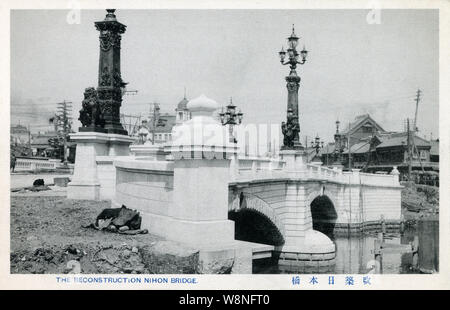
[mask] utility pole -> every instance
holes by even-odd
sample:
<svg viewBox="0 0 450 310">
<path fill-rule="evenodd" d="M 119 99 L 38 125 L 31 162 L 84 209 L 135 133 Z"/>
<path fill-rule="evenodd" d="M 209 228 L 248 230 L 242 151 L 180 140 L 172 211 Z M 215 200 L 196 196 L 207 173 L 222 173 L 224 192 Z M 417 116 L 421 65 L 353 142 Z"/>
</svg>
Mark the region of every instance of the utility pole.
<svg viewBox="0 0 450 310">
<path fill-rule="evenodd" d="M 351 170 L 352 168 L 352 158 L 351 153 L 350 136 L 350 132 L 351 128 L 350 125 L 351 125 L 349 121 L 349 128 L 347 136 L 348 152 L 348 160 L 349 158 L 348 169 Z"/>
<path fill-rule="evenodd" d="M 128 133 L 130 137 L 134 135 L 138 130 L 139 125 L 141 121 L 141 114 L 137 115 L 131 115 L 121 113 L 120 116 L 122 126 L 124 126 Z"/>
<path fill-rule="evenodd" d="M 305 151 L 306 155 L 307 163 L 309 162 L 308 147 L 308 138 L 305 134 Z"/>
<path fill-rule="evenodd" d="M 30 128 L 30 124 L 28 124 L 28 147 L 31 153 L 32 153 L 31 146 L 31 135 Z"/>
<path fill-rule="evenodd" d="M 64 166 L 67 166 L 67 143 L 69 136 L 70 131 L 71 133 L 72 119 L 71 115 L 72 109 L 72 102 L 67 101 L 63 100 L 63 102 L 57 103 L 57 111 L 55 115 L 56 124 L 58 139 L 63 141 L 63 162 Z"/>
<path fill-rule="evenodd" d="M 158 103 L 150 103 L 150 114 L 151 126 L 150 130 L 152 138 L 151 136 L 151 140 L 153 146 L 155 143 L 155 135 L 156 127 L 160 117 L 160 108 Z"/>
<path fill-rule="evenodd" d="M 411 150 L 410 133 L 410 128 L 409 117 L 407 120 L 407 144 L 408 162 L 408 181 L 411 181 L 412 163 L 411 164 L 412 157 Z"/>
<path fill-rule="evenodd" d="M 415 111 L 414 126 L 414 132 L 418 132 L 417 122 L 418 106 L 419 102 L 421 98 L 421 91 L 419 88 L 416 93 L 416 99 L 415 97 L 416 107 Z"/>
</svg>

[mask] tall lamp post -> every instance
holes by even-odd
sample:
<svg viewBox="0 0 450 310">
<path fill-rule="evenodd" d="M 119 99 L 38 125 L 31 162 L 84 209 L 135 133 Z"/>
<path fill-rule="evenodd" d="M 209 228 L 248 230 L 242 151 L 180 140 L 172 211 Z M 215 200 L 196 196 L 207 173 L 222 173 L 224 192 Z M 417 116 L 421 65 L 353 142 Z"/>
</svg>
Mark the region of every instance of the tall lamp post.
<svg viewBox="0 0 450 310">
<path fill-rule="evenodd" d="M 336 122 L 336 132 L 334 136 L 335 143 L 334 158 L 334 164 L 339 165 L 343 164 L 342 163 L 342 155 L 344 148 L 344 142 L 342 136 L 339 131 L 340 122 L 338 119 Z"/>
<path fill-rule="evenodd" d="M 223 106 L 220 115 L 219 113 L 222 125 L 229 125 L 229 133 L 230 139 L 229 137 L 231 143 L 237 143 L 237 141 L 233 134 L 233 129 L 234 125 L 238 125 L 242 123 L 243 113 L 239 110 L 236 114 L 236 107 L 233 103 L 231 98 L 230 97 L 230 102 L 226 107 L 226 113 L 223 108 Z"/>
<path fill-rule="evenodd" d="M 320 162 L 322 161 L 320 157 L 319 158 L 319 153 L 322 148 L 323 150 L 324 144 L 324 142 L 319 140 L 321 139 L 320 138 L 317 134 L 314 141 L 311 141 L 311 148 L 315 149 L 316 154 L 315 155 L 312 161 L 312 162 L 316 162 L 320 161 Z"/>
<path fill-rule="evenodd" d="M 303 149 L 299 137 L 300 127 L 299 122 L 298 99 L 298 91 L 301 78 L 297 74 L 296 69 L 298 64 L 302 65 L 305 64 L 308 51 L 303 47 L 299 54 L 296 48 L 298 44 L 299 37 L 296 36 L 294 26 L 293 27 L 291 36 L 287 38 L 288 44 L 287 52 L 285 51 L 283 47 L 279 53 L 280 61 L 282 65 L 289 65 L 291 69 L 289 75 L 285 77 L 288 92 L 287 115 L 287 121 L 282 123 L 282 130 L 284 137 L 282 149 Z M 286 54 L 287 54 L 288 58 L 285 62 Z"/>
</svg>

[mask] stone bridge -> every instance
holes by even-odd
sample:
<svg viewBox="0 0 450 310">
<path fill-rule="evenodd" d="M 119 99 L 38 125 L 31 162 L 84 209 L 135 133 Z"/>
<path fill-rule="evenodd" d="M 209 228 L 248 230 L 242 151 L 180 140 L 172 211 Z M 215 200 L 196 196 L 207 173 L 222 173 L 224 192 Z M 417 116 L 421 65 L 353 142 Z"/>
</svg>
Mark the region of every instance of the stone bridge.
<svg viewBox="0 0 450 310">
<path fill-rule="evenodd" d="M 328 243 L 331 252 L 333 246 L 318 231 L 330 236 L 337 230 L 348 229 L 357 230 L 370 223 L 378 223 L 382 217 L 386 222 L 399 223 L 401 215 L 401 187 L 398 178 L 398 173 L 395 169 L 392 174 L 366 174 L 355 168 L 349 173 L 336 168 L 332 169 L 315 164 L 301 163 L 296 171 L 285 166 L 289 161 L 269 159 L 254 159 L 242 158 L 230 166 L 235 169 L 229 184 L 229 212 L 252 211 L 262 214 L 273 224 L 284 239 L 283 252 L 314 253 L 320 248 L 320 252 L 324 252 L 324 245 Z M 297 247 L 302 244 L 301 250 Z"/>
<path fill-rule="evenodd" d="M 324 167 L 319 163 L 307 163 L 305 154 L 301 151 L 281 150 L 279 158 L 250 158 L 239 156 L 238 146 L 230 141 L 227 130 L 211 116 L 218 107 L 218 103 L 201 95 L 188 103 L 193 118 L 174 128 L 172 134 L 174 140 L 166 146 L 150 145 L 134 145 L 130 146 L 131 156 L 126 154 L 128 140 L 98 133 L 77 133 L 73 138 L 79 140 L 73 181 L 69 185 L 68 196 L 87 199 L 111 199 L 115 206 L 125 205 L 140 212 L 142 217 L 142 228 L 146 228 L 153 234 L 201 249 L 240 249 L 241 245 L 248 249 L 249 244 L 238 240 L 250 241 L 253 255 L 273 250 L 280 255 L 281 260 L 316 262 L 333 264 L 335 256 L 335 245 L 328 236 L 338 227 L 358 228 L 366 223 L 378 222 L 382 216 L 387 221 L 399 222 L 401 211 L 401 188 L 396 168 L 388 175 L 362 173 L 355 169 L 349 172 Z M 266 228 L 259 231 L 267 241 L 241 237 L 256 217 L 267 223 Z M 239 221 L 243 214 L 247 221 Z"/>
</svg>

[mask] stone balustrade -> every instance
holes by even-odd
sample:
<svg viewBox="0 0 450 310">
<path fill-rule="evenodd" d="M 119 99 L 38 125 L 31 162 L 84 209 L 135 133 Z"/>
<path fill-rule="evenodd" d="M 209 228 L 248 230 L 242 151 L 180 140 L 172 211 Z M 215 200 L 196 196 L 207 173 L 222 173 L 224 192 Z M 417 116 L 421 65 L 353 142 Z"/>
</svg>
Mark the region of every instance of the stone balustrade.
<svg viewBox="0 0 450 310">
<path fill-rule="evenodd" d="M 324 166 L 313 164 L 306 164 L 303 170 L 296 171 L 295 178 L 307 180 L 317 180 L 345 184 L 375 186 L 400 186 L 397 173 L 385 174 L 379 174 L 363 173 L 358 169 L 352 169 L 352 171 L 343 171 L 337 168 L 329 168 Z M 286 166 L 286 162 L 282 160 L 270 158 L 246 157 L 239 157 L 236 163 L 237 167 L 236 169 L 237 173 L 231 174 L 230 179 L 231 182 L 249 181 L 276 178 L 284 178 L 293 177 L 293 175 L 288 173 Z"/>
<path fill-rule="evenodd" d="M 287 176 L 286 172 L 284 168 L 285 162 L 281 160 L 270 158 L 246 157 L 239 157 L 237 161 L 237 174 L 230 176 L 232 181 L 239 181 L 256 179 L 260 180 L 261 179 L 282 178 Z"/>
<path fill-rule="evenodd" d="M 43 158 L 29 158 L 17 157 L 16 159 L 16 163 L 14 171 L 20 172 L 21 171 L 27 171 L 48 170 L 56 170 L 57 167 L 60 161 L 60 160 L 55 159 Z"/>
</svg>

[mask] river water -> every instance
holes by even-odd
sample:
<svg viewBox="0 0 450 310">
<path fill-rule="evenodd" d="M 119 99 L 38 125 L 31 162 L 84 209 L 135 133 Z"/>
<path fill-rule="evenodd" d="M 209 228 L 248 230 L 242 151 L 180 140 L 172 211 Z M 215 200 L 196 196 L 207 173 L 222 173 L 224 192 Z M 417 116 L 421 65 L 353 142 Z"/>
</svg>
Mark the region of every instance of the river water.
<svg viewBox="0 0 450 310">
<path fill-rule="evenodd" d="M 279 266 L 275 260 L 269 259 L 253 260 L 253 273 L 258 274 L 299 273 L 321 273 L 344 274 L 362 274 L 367 273 L 374 267 L 374 242 L 377 237 L 375 233 L 363 233 L 357 236 L 341 236 L 333 238 L 336 246 L 336 262 L 334 266 L 323 269 L 311 269 L 307 270 L 297 267 L 291 267 Z M 413 241 L 415 236 L 419 236 L 419 266 L 423 271 L 428 270 L 439 270 L 439 228 L 438 221 L 422 221 L 413 227 L 407 228 L 403 234 L 397 233 L 385 234 L 385 243 L 400 245 L 404 244 L 406 245 Z M 416 270 L 412 269 L 413 263 L 412 253 L 403 253 L 399 250 L 386 252 L 382 254 L 382 266 L 383 274 L 397 274 L 420 273 L 420 270 Z"/>
</svg>

